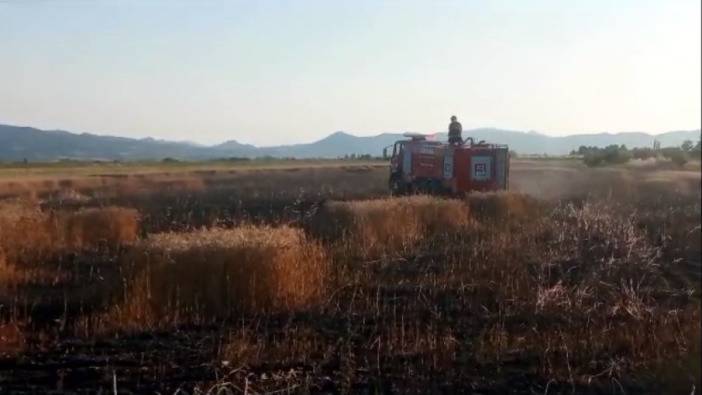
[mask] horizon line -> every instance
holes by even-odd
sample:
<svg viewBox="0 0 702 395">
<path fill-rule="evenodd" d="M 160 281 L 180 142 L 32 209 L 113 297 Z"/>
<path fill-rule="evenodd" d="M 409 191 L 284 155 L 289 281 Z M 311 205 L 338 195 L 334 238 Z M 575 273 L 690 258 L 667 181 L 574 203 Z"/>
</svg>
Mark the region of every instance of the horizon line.
<svg viewBox="0 0 702 395">
<path fill-rule="evenodd" d="M 358 138 L 369 138 L 378 137 L 385 134 L 419 133 L 429 136 L 449 133 L 446 131 L 427 133 L 419 132 L 407 130 L 403 131 L 390 131 L 364 135 L 355 134 L 345 130 L 338 130 L 331 132 L 320 138 L 310 141 L 276 145 L 257 145 L 240 141 L 235 139 L 231 139 L 209 144 L 186 140 L 171 140 L 149 135 L 142 137 L 133 137 L 109 133 L 103 134 L 94 132 L 74 131 L 57 128 L 46 129 L 33 126 L 23 125 L 16 125 L 0 123 L 0 126 L 35 129 L 44 132 L 62 132 L 77 135 L 90 135 L 99 137 L 116 138 L 121 138 L 135 140 L 150 140 L 162 142 L 187 144 L 205 147 L 215 147 L 226 143 L 233 142 L 242 145 L 252 146 L 256 148 L 266 148 L 282 146 L 312 144 L 323 140 L 333 135 L 341 133 Z M 559 139 L 577 136 L 598 135 L 645 134 L 653 137 L 665 134 L 677 132 L 689 132 L 702 131 L 702 127 L 687 129 L 682 129 L 670 130 L 654 133 L 643 131 L 619 131 L 615 132 L 607 131 L 583 132 L 561 135 L 555 135 L 535 130 L 523 130 L 495 127 L 491 126 L 489 127 L 480 127 L 464 129 L 464 133 L 472 131 L 487 130 L 527 134 L 536 134 L 546 137 Z"/>
</svg>

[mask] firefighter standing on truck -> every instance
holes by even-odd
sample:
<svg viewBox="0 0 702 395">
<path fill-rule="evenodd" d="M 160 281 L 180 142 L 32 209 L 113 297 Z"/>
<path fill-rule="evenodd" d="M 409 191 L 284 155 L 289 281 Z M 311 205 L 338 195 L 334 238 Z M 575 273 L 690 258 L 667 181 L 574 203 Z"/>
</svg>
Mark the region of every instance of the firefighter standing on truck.
<svg viewBox="0 0 702 395">
<path fill-rule="evenodd" d="M 451 118 L 451 122 L 449 126 L 449 130 L 448 139 L 449 144 L 460 144 L 463 142 L 462 137 L 462 125 L 457 120 L 457 118 L 454 114 Z"/>
</svg>

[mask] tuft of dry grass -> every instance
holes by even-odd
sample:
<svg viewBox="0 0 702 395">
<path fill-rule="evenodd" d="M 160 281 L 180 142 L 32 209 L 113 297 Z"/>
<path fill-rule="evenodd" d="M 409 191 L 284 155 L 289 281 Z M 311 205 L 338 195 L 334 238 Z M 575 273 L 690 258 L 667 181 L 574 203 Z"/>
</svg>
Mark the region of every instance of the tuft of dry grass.
<svg viewBox="0 0 702 395">
<path fill-rule="evenodd" d="M 249 226 L 230 229 L 207 229 L 183 233 L 165 233 L 152 235 L 138 245 L 128 257 L 137 274 L 131 284 L 127 285 L 126 300 L 112 311 L 107 319 L 120 327 L 137 329 L 145 327 L 186 322 L 208 322 L 217 318 L 226 318 L 237 312 L 289 311 L 312 305 L 323 296 L 327 277 L 327 261 L 323 249 L 315 242 L 307 239 L 301 230 L 288 227 Z"/>
<path fill-rule="evenodd" d="M 52 232 L 52 225 L 48 215 L 42 212 L 38 203 L 27 200 L 0 201 L 0 250 L 4 251 L 5 260 L 11 263 L 34 262 L 43 259 L 55 249 L 57 235 Z"/>
<path fill-rule="evenodd" d="M 15 266 L 8 263 L 6 256 L 2 249 L 0 249 L 0 289 L 5 287 L 14 285 L 14 284 L 20 276 Z"/>
<path fill-rule="evenodd" d="M 38 263 L 58 254 L 83 250 L 93 250 L 105 247 L 114 248 L 135 242 L 138 238 L 139 224 L 139 214 L 137 210 L 117 207 L 82 209 L 74 212 L 68 211 L 42 211 L 38 203 L 26 200 L 0 201 L 0 250 L 4 251 L 5 259 L 12 263 Z"/>
<path fill-rule="evenodd" d="M 6 323 L 4 324 L 0 323 L 0 356 L 10 356 L 15 355 L 23 351 L 26 346 L 26 338 L 18 325 L 11 323 Z"/>
<path fill-rule="evenodd" d="M 326 203 L 314 217 L 306 225 L 307 230 L 314 236 L 327 241 L 341 242 L 346 245 L 351 252 L 369 258 L 401 254 L 410 251 L 420 242 L 444 235 L 452 234 L 468 228 L 472 223 L 469 207 L 459 200 L 424 196 L 411 196 L 346 202 L 334 201 Z"/>
<path fill-rule="evenodd" d="M 536 199 L 528 195 L 520 193 L 503 191 L 486 193 L 476 192 L 470 194 L 464 199 L 474 217 L 481 220 L 499 220 L 503 221 L 514 220 L 526 220 L 535 219 L 543 214 L 543 205 Z"/>
<path fill-rule="evenodd" d="M 62 263 L 71 261 L 77 253 L 84 257 L 82 261 L 94 262 L 106 253 L 111 254 L 117 253 L 119 248 L 133 243 L 137 240 L 139 229 L 139 215 L 137 210 L 114 207 L 83 209 L 74 212 L 68 211 L 43 211 L 37 202 L 21 200 L 0 202 L 0 289 L 12 291 L 0 293 L 0 300 L 15 300 L 19 295 L 18 286 L 29 286 L 40 285 L 53 287 L 68 280 L 81 270 Z"/>
<path fill-rule="evenodd" d="M 100 248 L 101 247 L 113 248 L 134 243 L 139 237 L 139 215 L 138 210 L 118 207 L 107 207 L 105 208 L 94 208 L 82 209 L 75 212 L 68 212 L 60 213 L 55 220 L 58 235 L 63 238 L 66 248 L 79 250 Z"/>
</svg>

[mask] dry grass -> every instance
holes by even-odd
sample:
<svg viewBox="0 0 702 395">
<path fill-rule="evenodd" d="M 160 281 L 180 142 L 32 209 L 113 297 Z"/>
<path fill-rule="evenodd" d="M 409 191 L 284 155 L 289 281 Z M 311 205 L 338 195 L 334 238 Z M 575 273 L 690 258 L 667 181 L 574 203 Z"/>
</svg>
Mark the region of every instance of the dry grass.
<svg viewBox="0 0 702 395">
<path fill-rule="evenodd" d="M 699 353 L 700 307 L 694 290 L 679 284 L 671 274 L 678 264 L 666 258 L 663 247 L 650 237 L 637 210 L 613 200 L 595 200 L 551 206 L 522 195 L 500 193 L 471 196 L 467 202 L 481 223 L 439 243 L 417 245 L 414 258 L 398 260 L 392 255 L 362 264 L 336 255 L 335 259 L 349 264 L 333 268 L 335 293 L 325 309 L 322 322 L 292 323 L 273 331 L 260 329 L 261 323 L 233 330 L 220 357 L 235 367 L 264 364 L 268 361 L 281 361 L 287 366 L 312 363 L 338 365 L 347 387 L 369 379 L 365 369 L 383 377 L 403 377 L 394 389 L 416 389 L 427 383 L 415 372 L 422 370 L 455 383 L 454 391 L 465 380 L 476 380 L 457 366 L 483 366 L 494 372 L 518 362 L 524 374 L 551 379 L 555 388 L 580 391 L 614 382 L 636 389 L 632 373 L 653 372 L 666 361 L 687 360 Z M 356 237 L 348 231 L 359 211 L 377 220 L 383 209 L 403 205 L 393 200 L 384 200 L 376 202 L 338 203 L 345 210 L 323 218 L 343 218 L 341 239 Z M 690 369 L 700 364 L 694 356 L 690 365 L 681 362 L 672 381 L 699 382 Z M 339 224 L 326 222 L 314 231 L 333 232 Z M 374 243 L 354 240 L 357 249 L 375 248 Z M 365 220 L 362 225 L 384 229 L 374 221 Z M 400 225 L 415 231 L 417 225 Z M 336 254 L 347 254 L 346 250 L 332 250 Z M 258 385 L 272 390 L 263 380 Z M 666 382 L 658 376 L 656 383 Z M 442 200 L 425 198 L 435 203 Z"/>
<path fill-rule="evenodd" d="M 576 386 L 587 386 L 596 377 L 622 380 L 634 372 L 653 368 L 662 361 L 684 358 L 696 352 L 700 327 L 700 308 L 692 290 L 672 282 L 668 274 L 677 264 L 666 259 L 660 246 L 655 245 L 640 224 L 638 216 L 627 208 L 610 201 L 596 201 L 581 205 L 563 204 L 547 210 L 540 218 L 526 222 L 517 217 L 495 226 L 495 218 L 482 217 L 483 225 L 453 241 L 453 248 L 441 248 L 439 255 L 433 247 L 421 261 L 403 261 L 400 267 L 391 261 L 380 262 L 373 266 L 357 266 L 355 276 L 340 278 L 340 283 L 354 283 L 353 301 L 339 297 L 340 309 L 333 313 L 340 321 L 351 317 L 366 317 L 367 323 L 352 324 L 349 333 L 374 333 L 373 341 L 379 348 L 374 355 L 355 343 L 349 352 L 359 358 L 370 358 L 378 370 L 391 371 L 400 367 L 406 352 L 417 357 L 411 366 L 431 369 L 454 366 L 466 357 L 479 365 L 495 367 L 519 357 L 532 373 Z M 257 351 L 260 359 L 267 360 L 266 346 Z M 505 196 L 485 196 L 480 199 L 501 199 Z M 410 370 L 397 373 L 404 377 L 411 374 Z M 418 327 L 419 320 L 428 324 Z"/>
<path fill-rule="evenodd" d="M 48 215 L 42 212 L 38 205 L 33 201 L 12 201 L 0 202 L 0 250 L 4 251 L 5 258 L 9 263 L 34 262 L 43 259 L 55 249 L 57 235 L 52 232 L 52 224 Z"/>
<path fill-rule="evenodd" d="M 18 287 L 46 286 L 55 287 L 73 278 L 76 270 L 70 270 L 63 262 L 69 262 L 78 254 L 85 257 L 93 256 L 98 257 L 114 254 L 120 248 L 136 242 L 139 232 L 139 216 L 137 210 L 114 207 L 83 209 L 74 212 L 64 211 L 42 211 L 38 203 L 24 200 L 0 202 L 0 291 L 0 304 L 8 299 L 15 300 L 20 296 Z"/>
<path fill-rule="evenodd" d="M 472 223 L 469 208 L 459 200 L 443 199 L 426 196 L 406 197 L 343 202 L 327 202 L 307 224 L 307 228 L 310 233 L 323 240 L 340 242 L 347 248 L 347 252 L 367 258 L 374 258 L 390 255 L 400 255 L 412 251 L 418 243 L 444 235 L 453 234 L 467 229 Z"/>
<path fill-rule="evenodd" d="M 662 174 L 653 170 L 552 168 L 539 161 L 536 175 L 517 168 L 510 178 L 541 198 L 516 193 L 474 194 L 460 200 L 421 197 L 370 199 L 385 185 L 386 172 L 311 171 L 251 172 L 245 177 L 202 174 L 207 188 L 180 194 L 177 187 L 160 195 L 161 182 L 127 197 L 105 185 L 105 200 L 79 190 L 94 203 L 124 203 L 145 213 L 147 239 L 128 249 L 98 247 L 89 254 L 96 271 L 91 287 L 116 291 L 99 308 L 86 303 L 98 293 L 82 293 L 74 315 L 61 312 L 70 289 L 66 284 L 33 286 L 37 292 L 56 292 L 59 317 L 44 320 L 54 340 L 38 344 L 45 332 L 26 331 L 25 355 L 48 371 L 63 365 L 76 389 L 110 385 L 115 366 L 121 374 L 119 380 L 129 391 L 169 393 L 215 380 L 256 393 L 298 386 L 310 392 L 461 392 L 468 388 L 484 393 L 609 393 L 623 389 L 628 393 L 689 393 L 692 385 L 699 389 L 700 343 L 700 195 L 699 174 Z M 84 233 L 71 230 L 62 214 L 27 204 L 0 215 L 19 229 L 41 229 L 45 222 L 63 236 L 55 240 L 32 234 L 25 249 L 21 235 L 0 236 L 0 271 L 13 276 L 42 276 L 40 272 L 1 262 L 32 261 L 43 244 L 59 243 L 68 250 L 108 244 L 108 235 L 83 243 L 69 240 L 69 233 L 84 241 L 106 225 Z M 70 358 L 78 355 L 96 358 L 87 375 L 78 376 Z M 88 229 L 100 215 L 75 211 L 76 228 Z M 48 315 L 28 302 L 28 316 L 35 321 Z M 62 266 L 83 267 L 84 261 L 67 259 Z M 191 230 L 209 222 L 222 224 L 209 230 Z M 255 218 L 270 225 L 240 225 Z M 186 229 L 180 232 L 154 233 L 153 229 Z M 324 204 L 311 216 L 324 198 L 340 199 Z M 8 379 L 26 383 L 20 372 Z M 63 202 L 84 200 L 66 195 Z M 77 182 L 65 188 L 83 188 Z"/>
<path fill-rule="evenodd" d="M 693 291 L 671 285 L 665 274 L 671 263 L 664 260 L 661 249 L 655 246 L 637 224 L 637 218 L 616 205 L 599 202 L 581 206 L 565 205 L 557 208 L 547 220 L 531 226 L 525 234 L 513 235 L 506 244 L 499 235 L 491 236 L 495 252 L 488 262 L 478 264 L 479 271 L 468 274 L 482 284 L 498 284 L 495 302 L 482 301 L 502 312 L 491 320 L 480 337 L 480 355 L 492 361 L 500 361 L 507 352 L 517 351 L 541 355 L 541 369 L 548 375 L 581 382 L 607 368 L 605 360 L 617 360 L 616 371 L 608 374 L 616 376 L 666 358 L 673 358 L 693 351 L 695 333 L 699 331 L 699 307 L 691 296 Z M 521 268 L 511 263 L 510 254 L 522 253 Z M 529 328 L 529 336 L 525 337 L 525 328 Z"/>
<path fill-rule="evenodd" d="M 19 354 L 26 348 L 26 339 L 20 328 L 15 324 L 9 323 L 11 324 L 0 324 L 0 357 L 5 357 Z"/>
<path fill-rule="evenodd" d="M 325 254 L 319 245 L 307 239 L 301 230 L 285 227 L 273 228 L 269 227 L 244 226 L 232 229 L 212 229 L 181 233 L 153 234 L 127 256 L 137 273 L 128 286 L 126 300 L 111 313 L 118 326 L 140 328 L 187 322 L 207 322 L 219 318 L 227 318 L 238 312 L 294 311 L 318 302 L 325 292 L 327 276 L 327 263 Z"/>
<path fill-rule="evenodd" d="M 495 193 L 473 193 L 467 196 L 465 201 L 474 217 L 483 220 L 513 221 L 534 220 L 543 215 L 544 209 L 543 203 L 528 195 L 520 193 L 508 192 L 499 192 Z"/>
<path fill-rule="evenodd" d="M 23 276 L 23 274 L 19 272 L 16 266 L 9 263 L 6 257 L 4 252 L 0 249 L 0 289 L 11 287 L 15 285 Z"/>
<path fill-rule="evenodd" d="M 248 221 L 285 222 L 297 217 L 297 202 L 318 201 L 322 199 L 358 199 L 385 195 L 387 174 L 385 167 L 363 165 L 347 162 L 349 166 L 320 167 L 325 161 L 316 164 L 299 161 L 292 161 L 276 168 L 242 168 L 236 165 L 217 166 L 210 168 L 205 164 L 189 167 L 139 169 L 129 172 L 118 167 L 108 174 L 109 168 L 86 166 L 83 170 L 90 172 L 79 177 L 70 172 L 54 175 L 22 176 L 23 172 L 11 177 L 0 175 L 0 198 L 22 197 L 41 200 L 45 206 L 60 210 L 88 207 L 104 207 L 113 206 L 137 208 L 142 215 L 142 228 L 150 233 L 216 226 L 233 218 Z M 35 169 L 43 175 L 42 169 Z"/>
<path fill-rule="evenodd" d="M 139 234 L 139 216 L 137 210 L 117 207 L 107 207 L 105 208 L 95 208 L 83 209 L 75 212 L 61 213 L 56 216 L 54 221 L 58 229 L 57 236 L 63 239 L 67 250 L 79 250 L 92 249 L 104 247 L 113 249 L 123 245 L 128 245 L 137 241 Z"/>
<path fill-rule="evenodd" d="M 0 201 L 0 250 L 4 250 L 5 259 L 14 263 L 33 263 L 60 253 L 81 250 L 92 250 L 104 247 L 115 248 L 119 246 L 133 243 L 138 238 L 139 224 L 139 216 L 137 210 L 115 207 L 84 209 L 73 212 L 61 211 L 42 211 L 38 203 L 26 200 Z"/>
</svg>

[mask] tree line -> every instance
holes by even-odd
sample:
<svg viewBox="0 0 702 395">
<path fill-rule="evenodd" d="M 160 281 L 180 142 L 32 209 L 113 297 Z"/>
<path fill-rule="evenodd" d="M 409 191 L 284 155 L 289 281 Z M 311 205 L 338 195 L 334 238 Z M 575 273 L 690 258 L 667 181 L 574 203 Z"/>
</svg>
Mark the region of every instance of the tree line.
<svg viewBox="0 0 702 395">
<path fill-rule="evenodd" d="M 690 140 L 685 140 L 680 147 L 669 147 L 661 148 L 659 141 L 654 141 L 653 147 L 648 147 L 628 149 L 625 145 L 610 145 L 603 148 L 594 146 L 580 146 L 577 151 L 573 150 L 570 155 L 578 155 L 582 156 L 584 163 L 591 167 L 609 164 L 620 164 L 625 163 L 632 159 L 638 159 L 643 160 L 653 158 L 662 158 L 667 159 L 680 166 L 684 165 L 691 159 L 700 160 L 701 152 L 701 142 L 694 143 Z"/>
</svg>

